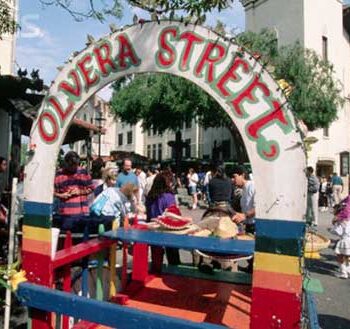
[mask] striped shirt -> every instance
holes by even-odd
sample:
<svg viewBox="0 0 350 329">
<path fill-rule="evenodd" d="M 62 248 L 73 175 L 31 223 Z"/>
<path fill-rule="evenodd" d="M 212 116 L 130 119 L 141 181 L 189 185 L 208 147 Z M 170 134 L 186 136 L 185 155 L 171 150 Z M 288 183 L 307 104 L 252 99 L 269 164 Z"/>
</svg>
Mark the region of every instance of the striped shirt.
<svg viewBox="0 0 350 329">
<path fill-rule="evenodd" d="M 93 190 L 93 186 L 91 177 L 88 173 L 87 170 L 81 167 L 78 167 L 76 173 L 70 173 L 62 169 L 58 170 L 55 177 L 54 186 L 56 193 L 65 193 L 77 188 L 81 191 L 88 189 Z M 59 215 L 67 216 L 82 215 L 89 215 L 88 194 L 83 194 L 85 195 L 72 196 L 67 199 L 60 199 L 59 206 Z"/>
</svg>

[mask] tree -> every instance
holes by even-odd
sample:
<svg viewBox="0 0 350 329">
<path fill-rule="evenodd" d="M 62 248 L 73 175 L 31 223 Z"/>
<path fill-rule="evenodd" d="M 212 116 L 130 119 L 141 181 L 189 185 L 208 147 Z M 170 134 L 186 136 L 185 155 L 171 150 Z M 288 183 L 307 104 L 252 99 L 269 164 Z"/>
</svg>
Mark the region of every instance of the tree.
<svg viewBox="0 0 350 329">
<path fill-rule="evenodd" d="M 204 14 L 214 9 L 216 9 L 220 11 L 228 7 L 234 0 L 126 0 L 130 5 L 158 15 L 164 15 L 169 14 L 170 16 L 174 16 L 176 12 L 180 11 L 184 12 L 191 17 L 200 17 Z M 39 0 L 43 4 L 49 6 L 55 5 L 67 10 L 74 18 L 80 20 L 86 18 L 95 18 L 102 21 L 107 15 L 115 15 L 120 16 L 122 12 L 122 4 L 121 0 L 112 0 L 108 1 L 98 0 L 86 0 L 88 8 L 85 12 L 76 9 L 76 7 L 78 0 Z"/>
<path fill-rule="evenodd" d="M 170 18 L 175 16 L 176 12 L 180 12 L 187 15 L 190 18 L 196 17 L 200 23 L 205 20 L 205 14 L 215 9 L 220 11 L 228 7 L 235 0 L 126 0 L 132 6 L 140 8 L 152 14 L 152 19 L 154 19 L 154 14 L 158 20 L 158 16 L 164 16 L 168 15 Z M 36 0 L 45 6 L 55 6 L 68 12 L 75 20 L 80 21 L 91 18 L 96 19 L 102 22 L 109 16 L 120 18 L 123 12 L 122 0 L 85 0 L 82 6 L 82 0 L 76 0 Z M 0 37 L 6 33 L 15 33 L 19 26 L 15 20 L 11 8 L 6 0 L 0 0 Z M 85 11 L 80 8 L 87 8 Z"/>
<path fill-rule="evenodd" d="M 330 123 L 337 119 L 337 109 L 342 106 L 344 101 L 340 94 L 342 86 L 340 82 L 336 79 L 333 65 L 329 61 L 321 59 L 316 52 L 310 49 L 305 49 L 297 42 L 291 45 L 278 48 L 276 35 L 274 31 L 264 29 L 258 34 L 251 32 L 244 32 L 237 37 L 237 42 L 244 46 L 248 50 L 256 57 L 260 59 L 272 74 L 276 80 L 282 80 L 284 84 L 288 89 L 287 98 L 296 117 L 304 122 L 309 130 L 328 127 Z"/>
<path fill-rule="evenodd" d="M 166 74 L 142 74 L 133 77 L 124 79 L 113 84 L 114 91 L 111 102 L 112 110 L 118 118 L 127 123 L 133 125 L 140 121 L 144 130 L 154 129 L 160 133 L 170 130 L 177 132 L 183 128 L 184 123 L 196 119 L 204 128 L 226 126 L 230 129 L 233 134 L 238 145 L 243 144 L 239 133 L 228 116 L 214 99 L 196 85 L 189 81 L 179 77 Z M 238 155 L 242 161 L 246 161 L 247 157 L 245 151 L 238 147 L 237 148 L 242 153 Z"/>
<path fill-rule="evenodd" d="M 6 0 L 0 0 L 0 39 L 1 41 L 1 36 L 7 33 L 11 34 L 15 33 L 18 27 L 18 25 L 15 20 L 13 14 L 13 13 L 9 4 Z"/>
</svg>

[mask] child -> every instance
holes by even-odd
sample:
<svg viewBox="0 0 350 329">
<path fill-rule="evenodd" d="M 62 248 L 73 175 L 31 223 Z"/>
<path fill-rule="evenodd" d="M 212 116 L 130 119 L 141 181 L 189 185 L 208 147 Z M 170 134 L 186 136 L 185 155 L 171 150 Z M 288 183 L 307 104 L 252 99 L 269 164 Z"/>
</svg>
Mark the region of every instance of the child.
<svg viewBox="0 0 350 329">
<path fill-rule="evenodd" d="M 350 198 L 349 196 L 342 201 L 341 201 L 340 205 L 336 211 L 335 209 L 335 218 L 333 221 L 334 226 L 333 227 L 332 232 L 340 236 L 340 240 L 336 243 L 335 252 L 337 256 L 337 261 L 339 264 L 339 272 L 335 275 L 340 278 L 347 279 L 350 273 L 350 223 Z"/>
</svg>

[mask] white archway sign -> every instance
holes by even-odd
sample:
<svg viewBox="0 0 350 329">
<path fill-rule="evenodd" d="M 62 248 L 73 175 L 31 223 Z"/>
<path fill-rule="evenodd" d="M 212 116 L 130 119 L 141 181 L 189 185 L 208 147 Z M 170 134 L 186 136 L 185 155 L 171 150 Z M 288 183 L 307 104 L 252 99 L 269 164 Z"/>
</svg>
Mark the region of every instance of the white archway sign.
<svg viewBox="0 0 350 329">
<path fill-rule="evenodd" d="M 242 136 L 252 165 L 257 192 L 257 217 L 262 218 L 300 221 L 304 219 L 306 201 L 305 156 L 300 135 L 297 131 L 292 113 L 288 107 L 282 91 L 264 68 L 249 54 L 243 51 L 236 45 L 204 27 L 176 22 L 162 21 L 135 25 L 109 35 L 91 44 L 68 62 L 60 72 L 42 103 L 38 117 L 32 128 L 30 142 L 34 153 L 26 166 L 25 189 L 25 200 L 41 204 L 51 204 L 53 200 L 53 183 L 58 153 L 70 123 L 76 113 L 91 96 L 108 84 L 125 75 L 148 72 L 162 72 L 176 75 L 190 80 L 215 98 L 236 125 Z"/>
</svg>

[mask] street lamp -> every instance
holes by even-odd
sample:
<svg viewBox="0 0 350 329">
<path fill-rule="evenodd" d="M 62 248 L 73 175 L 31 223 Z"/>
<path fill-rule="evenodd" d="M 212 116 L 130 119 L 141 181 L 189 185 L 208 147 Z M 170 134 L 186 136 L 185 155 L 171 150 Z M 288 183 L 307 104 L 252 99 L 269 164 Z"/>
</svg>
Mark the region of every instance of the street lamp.
<svg viewBox="0 0 350 329">
<path fill-rule="evenodd" d="M 96 122 L 97 120 L 98 136 L 98 156 L 100 159 L 101 155 L 101 138 L 103 125 L 102 124 L 103 121 L 107 121 L 106 120 L 103 116 L 103 114 L 101 110 L 98 111 L 98 115 L 95 119 Z"/>
</svg>

